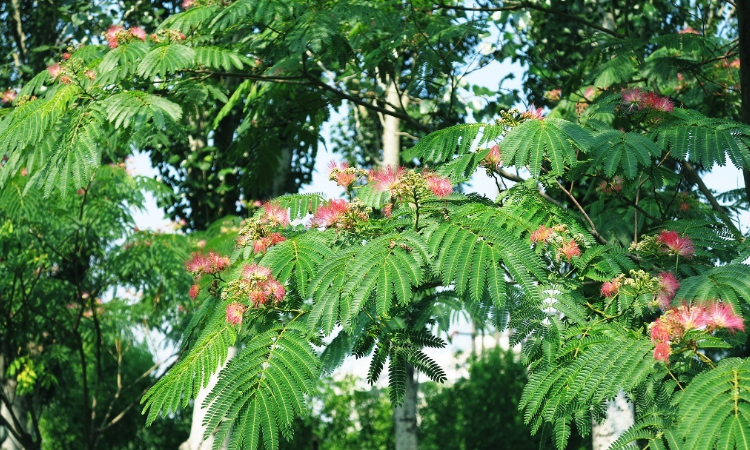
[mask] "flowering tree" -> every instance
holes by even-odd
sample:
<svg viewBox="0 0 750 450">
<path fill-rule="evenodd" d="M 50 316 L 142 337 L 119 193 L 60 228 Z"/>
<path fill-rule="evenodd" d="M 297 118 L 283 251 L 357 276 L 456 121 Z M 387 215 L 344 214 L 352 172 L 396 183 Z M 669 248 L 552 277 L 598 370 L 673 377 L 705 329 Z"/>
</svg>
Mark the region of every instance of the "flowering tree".
<svg viewBox="0 0 750 450">
<path fill-rule="evenodd" d="M 406 154 L 419 161 L 416 167 L 369 172 L 343 165 L 332 166 L 330 179 L 345 187 L 350 199 L 327 200 L 316 194 L 283 196 L 265 204 L 241 229 L 230 263 L 217 255 L 190 262 L 192 272 L 209 274 L 198 286 L 202 306 L 194 319 L 188 355 L 143 398 L 150 421 L 192 398 L 224 359 L 228 346 L 242 342 L 244 347 L 222 372 L 208 399 L 207 432 L 240 448 L 277 448 L 279 435 L 289 436 L 292 419 L 301 412 L 317 378 L 335 368 L 347 354 L 371 358 L 368 380 L 375 382 L 387 368 L 392 402 L 403 401 L 406 363 L 441 382 L 446 374 L 423 350 L 445 345 L 431 330 L 447 308 L 473 308 L 512 330 L 531 373 L 520 404 L 533 431 L 550 433 L 559 449 L 565 447 L 573 425 L 585 436 L 604 415 L 603 405 L 622 390 L 635 405 L 636 423 L 612 447 L 619 448 L 640 442 L 659 448 L 749 448 L 744 434 L 750 425 L 750 360 L 740 356 L 747 343 L 744 318 L 750 311 L 749 248 L 742 233 L 723 209 L 682 188 L 692 180 L 692 164 L 723 162 L 726 154 L 740 168 L 750 164 L 750 129 L 742 124 L 705 118 L 697 112 L 674 107 L 670 99 L 634 89 L 614 94 L 588 108 L 577 123 L 543 116 L 540 110 L 505 112 L 495 124 L 461 125 L 430 134 Z M 530 178 L 502 191 L 497 201 L 451 191 L 479 168 L 495 178 L 513 168 L 525 171 Z M 620 125 L 614 130 L 601 119 L 609 117 Z M 319 356 L 311 345 L 326 346 Z M 566 184 L 576 180 L 575 194 Z"/>
</svg>

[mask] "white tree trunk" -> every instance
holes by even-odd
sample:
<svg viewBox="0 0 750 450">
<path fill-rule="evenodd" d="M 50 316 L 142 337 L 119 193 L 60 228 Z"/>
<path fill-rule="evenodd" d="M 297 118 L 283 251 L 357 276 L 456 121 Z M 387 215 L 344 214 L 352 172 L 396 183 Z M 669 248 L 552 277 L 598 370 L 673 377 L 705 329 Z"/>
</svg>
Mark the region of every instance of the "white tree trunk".
<svg viewBox="0 0 750 450">
<path fill-rule="evenodd" d="M 627 400 L 622 390 L 613 400 L 608 403 L 606 420 L 600 424 L 593 422 L 592 435 L 592 444 L 593 450 L 605 450 L 609 448 L 611 444 L 633 425 L 635 420 L 635 416 L 634 405 Z"/>
<path fill-rule="evenodd" d="M 416 374 L 413 366 L 407 364 L 406 373 L 406 391 L 403 404 L 394 408 L 395 450 L 418 450 L 417 425 L 417 398 L 419 387 L 416 378 Z"/>
<path fill-rule="evenodd" d="M 383 157 L 382 164 L 383 168 L 392 168 L 394 170 L 400 166 L 400 119 L 389 115 L 385 115 L 383 122 L 384 129 L 382 138 L 383 144 Z M 388 84 L 386 90 L 386 102 L 393 105 L 399 105 L 400 98 L 394 82 L 391 80 Z M 393 109 L 387 106 L 386 109 Z"/>
<path fill-rule="evenodd" d="M 0 406 L 0 415 L 13 425 L 13 414 L 21 422 L 22 426 L 26 425 L 26 417 L 18 399 L 15 394 L 16 390 L 16 381 L 11 379 L 6 381 L 2 387 L 7 398 L 13 403 L 12 410 L 12 415 L 10 409 L 3 402 Z M 5 438 L 0 445 L 0 450 L 22 450 L 23 446 L 13 437 L 9 430 L 5 430 Z M 19 430 L 23 432 L 24 430 Z"/>
<path fill-rule="evenodd" d="M 227 358 L 223 366 L 216 371 L 210 378 L 207 386 L 199 391 L 194 403 L 190 434 L 188 440 L 184 442 L 179 446 L 179 450 L 211 450 L 214 440 L 213 435 L 206 440 L 202 439 L 207 428 L 202 425 L 206 415 L 208 408 L 202 408 L 204 401 L 217 382 L 220 370 L 227 365 L 232 358 L 237 354 L 237 347 L 229 347 Z M 222 449 L 226 449 L 226 441 L 222 447 Z"/>
</svg>

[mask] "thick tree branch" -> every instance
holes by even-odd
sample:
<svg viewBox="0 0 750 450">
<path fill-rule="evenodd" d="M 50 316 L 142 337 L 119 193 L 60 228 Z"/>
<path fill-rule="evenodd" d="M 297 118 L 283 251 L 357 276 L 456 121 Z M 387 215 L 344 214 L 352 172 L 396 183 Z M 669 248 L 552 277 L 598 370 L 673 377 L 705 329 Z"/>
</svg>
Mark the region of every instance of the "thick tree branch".
<svg viewBox="0 0 750 450">
<path fill-rule="evenodd" d="M 740 84 L 741 106 L 741 118 L 744 123 L 750 125 L 750 0 L 738 0 L 736 3 L 736 13 L 738 21 L 739 56 L 740 62 Z M 743 176 L 745 184 L 745 192 L 749 202 L 750 200 L 750 169 L 744 167 L 743 172 Z"/>
</svg>

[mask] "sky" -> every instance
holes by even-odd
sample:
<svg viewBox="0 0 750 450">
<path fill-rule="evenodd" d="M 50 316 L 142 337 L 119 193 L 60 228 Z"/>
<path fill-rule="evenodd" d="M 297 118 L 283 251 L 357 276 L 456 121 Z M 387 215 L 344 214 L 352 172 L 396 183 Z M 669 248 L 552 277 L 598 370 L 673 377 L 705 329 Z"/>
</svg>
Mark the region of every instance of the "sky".
<svg viewBox="0 0 750 450">
<path fill-rule="evenodd" d="M 471 326 L 466 320 L 458 322 L 451 331 L 453 335 L 450 345 L 443 349 L 427 349 L 426 353 L 433 358 L 444 368 L 450 382 L 467 374 L 464 362 L 471 348 Z M 312 184 L 303 187 L 302 192 L 322 192 L 330 198 L 338 198 L 343 194 L 343 190 L 327 178 L 329 161 L 337 161 L 341 158 L 332 152 L 331 137 L 332 125 L 342 118 L 341 112 L 334 112 L 330 121 L 323 126 L 322 136 L 325 145 L 321 145 L 316 161 Z M 516 64 L 494 62 L 469 75 L 466 81 L 493 89 L 497 89 L 499 80 L 509 73 L 515 74 L 514 80 L 507 80 L 503 87 L 521 90 L 521 83 L 523 68 Z M 741 171 L 730 165 L 722 167 L 716 166 L 703 178 L 709 188 L 722 192 L 744 186 Z M 135 211 L 134 216 L 137 226 L 142 229 L 165 230 L 173 230 L 163 213 L 157 206 L 154 197 L 148 196 L 145 211 Z M 479 170 L 470 183 L 470 190 L 494 199 L 498 192 L 493 181 Z M 340 376 L 344 373 L 354 373 L 364 384 L 369 366 L 369 358 L 359 360 L 349 357 L 334 376 Z M 134 156 L 130 163 L 130 167 L 138 175 L 153 177 L 158 176 L 157 170 L 152 167 L 148 155 L 140 153 Z M 494 346 L 498 343 L 507 348 L 507 334 L 501 335 L 490 335 L 479 338 L 475 344 L 477 349 Z M 750 213 L 746 212 L 737 224 L 744 233 L 750 228 Z M 168 349 L 159 349 L 158 345 L 156 351 L 162 359 Z M 387 385 L 387 377 L 382 376 L 379 385 L 383 386 Z M 425 381 L 425 376 L 421 375 L 420 381 Z"/>
</svg>

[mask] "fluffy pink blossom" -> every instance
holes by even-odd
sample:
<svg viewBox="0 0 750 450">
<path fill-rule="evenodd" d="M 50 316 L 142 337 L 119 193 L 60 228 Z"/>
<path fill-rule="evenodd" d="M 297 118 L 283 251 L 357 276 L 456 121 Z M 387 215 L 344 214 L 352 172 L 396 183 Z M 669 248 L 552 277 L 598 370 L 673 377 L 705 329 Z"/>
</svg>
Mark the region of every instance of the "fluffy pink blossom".
<svg viewBox="0 0 750 450">
<path fill-rule="evenodd" d="M 532 243 L 546 242 L 552 235 L 554 229 L 549 228 L 542 224 L 539 228 L 531 233 L 530 239 Z"/>
<path fill-rule="evenodd" d="M 448 178 L 443 177 L 433 174 L 425 174 L 425 180 L 429 189 L 431 190 L 434 195 L 441 198 L 446 197 L 453 192 L 453 188 Z"/>
<path fill-rule="evenodd" d="M 129 29 L 129 34 L 134 37 L 143 41 L 145 41 L 147 34 L 145 30 L 140 27 L 136 26 Z"/>
<path fill-rule="evenodd" d="M 105 39 L 107 40 L 109 48 L 116 48 L 118 45 L 118 33 L 125 28 L 121 25 L 111 25 L 105 33 Z"/>
<path fill-rule="evenodd" d="M 237 325 L 242 323 L 243 315 L 247 311 L 247 306 L 238 302 L 233 302 L 227 305 L 226 312 L 226 321 L 233 325 Z"/>
<path fill-rule="evenodd" d="M 406 168 L 400 167 L 395 171 L 390 166 L 384 170 L 376 171 L 370 171 L 369 178 L 377 191 L 383 192 L 392 190 L 397 186 L 405 172 Z"/>
<path fill-rule="evenodd" d="M 736 59 L 735 59 L 729 63 L 729 66 L 735 69 L 739 69 L 740 67 L 740 59 L 738 58 Z"/>
<path fill-rule="evenodd" d="M 499 168 L 502 164 L 501 153 L 498 145 L 493 145 L 488 153 L 485 157 L 482 162 L 483 165 L 491 169 L 495 169 Z"/>
<path fill-rule="evenodd" d="M 267 251 L 270 247 L 286 240 L 285 237 L 278 233 L 272 233 L 271 235 L 258 239 L 254 241 L 254 253 L 263 253 Z"/>
<path fill-rule="evenodd" d="M 87 70 L 84 72 L 84 76 L 88 79 L 93 81 L 96 77 L 97 73 L 93 70 Z"/>
<path fill-rule="evenodd" d="M 262 204 L 265 214 L 263 218 L 274 225 L 287 226 L 290 224 L 289 215 L 287 209 L 282 207 L 278 204 L 269 202 L 266 202 Z"/>
<path fill-rule="evenodd" d="M 619 277 L 609 281 L 602 284 L 601 291 L 601 295 L 605 297 L 610 298 L 617 294 L 621 286 L 621 278 Z"/>
<path fill-rule="evenodd" d="M 253 264 L 251 265 L 246 265 L 241 273 L 243 277 L 249 280 L 259 280 L 264 281 L 271 277 L 271 272 L 269 268 Z"/>
<path fill-rule="evenodd" d="M 188 9 L 195 5 L 195 0 L 183 0 L 182 5 L 181 5 L 183 9 Z"/>
<path fill-rule="evenodd" d="M 229 257 L 220 255 L 212 251 L 207 255 L 199 253 L 194 253 L 191 258 L 186 263 L 187 270 L 194 275 L 209 274 L 214 274 L 222 271 L 228 267 L 231 262 Z"/>
<path fill-rule="evenodd" d="M 561 97 L 562 92 L 561 89 L 553 89 L 555 90 L 546 91 L 544 95 L 547 100 L 552 101 L 559 101 Z"/>
<path fill-rule="evenodd" d="M 666 311 L 670 306 L 670 304 L 680 286 L 679 282 L 673 274 L 669 272 L 663 272 L 658 275 L 659 285 L 659 290 L 657 294 L 657 300 L 661 309 Z"/>
<path fill-rule="evenodd" d="M 350 167 L 347 162 L 343 162 L 339 165 L 334 161 L 329 162 L 329 179 L 334 179 L 337 183 L 337 185 L 347 188 L 350 185 L 357 179 L 357 175 L 354 173 L 349 173 L 345 171 Z"/>
<path fill-rule="evenodd" d="M 709 328 L 715 329 L 718 328 L 724 328 L 733 333 L 736 331 L 745 331 L 744 320 L 734 312 L 732 307 L 730 304 L 722 302 L 711 302 L 705 305 L 705 313 Z"/>
<path fill-rule="evenodd" d="M 656 94 L 652 92 L 646 94 L 644 101 L 644 106 L 652 109 L 656 111 L 668 112 L 672 112 L 674 109 L 674 105 L 672 101 L 667 97 L 663 97 Z"/>
<path fill-rule="evenodd" d="M 189 292 L 189 296 L 194 300 L 198 295 L 200 291 L 200 286 L 196 284 L 195 284 L 191 286 Z"/>
<path fill-rule="evenodd" d="M 680 236 L 676 231 L 665 231 L 667 230 L 661 232 L 657 238 L 657 242 L 666 246 L 665 252 L 666 251 L 671 254 L 682 256 L 689 259 L 694 255 L 695 251 L 692 241 L 688 237 Z"/>
<path fill-rule="evenodd" d="M 281 301 L 285 295 L 286 292 L 284 287 L 281 283 L 274 279 L 270 279 L 267 284 L 268 290 L 269 295 L 274 297 L 277 301 Z"/>
<path fill-rule="evenodd" d="M 559 256 L 564 257 L 569 261 L 571 261 L 572 257 L 579 257 L 581 253 L 579 248 L 575 240 L 572 239 L 564 241 L 559 251 Z"/>
<path fill-rule="evenodd" d="M 651 324 L 650 329 L 651 338 L 652 342 L 656 343 L 661 342 L 666 342 L 670 340 L 672 336 L 672 330 L 670 316 L 666 315 L 661 317 Z"/>
<path fill-rule="evenodd" d="M 681 327 L 685 331 L 694 329 L 699 330 L 705 329 L 708 325 L 708 317 L 705 308 L 701 305 L 688 305 L 682 304 L 676 308 L 672 317 L 675 323 Z"/>
<path fill-rule="evenodd" d="M 47 67 L 47 70 L 49 74 L 53 79 L 58 77 L 62 72 L 62 68 L 60 64 L 56 63 Z"/>
<path fill-rule="evenodd" d="M 678 34 L 691 34 L 700 35 L 700 32 L 696 30 L 689 26 L 679 31 L 678 30 Z"/>
<path fill-rule="evenodd" d="M 71 56 L 71 54 L 67 52 L 65 52 L 64 54 L 63 52 L 62 58 L 63 56 L 63 60 L 69 60 Z"/>
<path fill-rule="evenodd" d="M 544 119 L 544 115 L 543 108 L 537 108 L 532 104 L 527 111 L 522 114 L 522 118 L 523 117 L 527 119 L 542 120 Z"/>
<path fill-rule="evenodd" d="M 655 347 L 654 354 L 654 359 L 659 361 L 668 362 L 671 351 L 671 347 L 668 341 L 658 343 Z"/>
<path fill-rule="evenodd" d="M 13 90 L 7 89 L 9 90 L 4 91 L 0 100 L 3 103 L 11 103 L 16 99 L 17 95 L 17 93 Z"/>
<path fill-rule="evenodd" d="M 389 203 L 384 206 L 383 206 L 382 210 L 381 210 L 384 216 L 390 218 L 392 217 L 392 213 L 393 205 L 392 203 Z"/>
<path fill-rule="evenodd" d="M 321 227 L 328 228 L 336 224 L 348 210 L 349 204 L 345 199 L 334 199 L 319 207 L 316 212 L 310 223 L 310 226 L 315 227 Z"/>
</svg>

